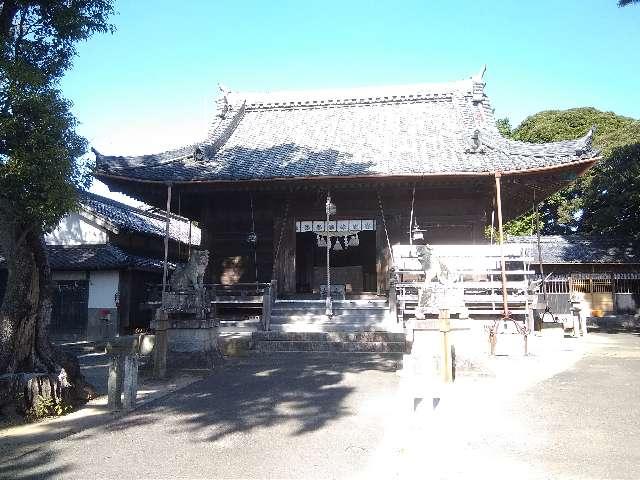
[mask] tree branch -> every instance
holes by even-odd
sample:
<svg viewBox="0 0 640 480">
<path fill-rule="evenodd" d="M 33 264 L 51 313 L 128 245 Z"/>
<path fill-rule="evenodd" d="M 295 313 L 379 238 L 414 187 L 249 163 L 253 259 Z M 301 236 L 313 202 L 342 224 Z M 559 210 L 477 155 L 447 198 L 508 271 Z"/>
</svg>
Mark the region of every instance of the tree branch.
<svg viewBox="0 0 640 480">
<path fill-rule="evenodd" d="M 0 12 L 0 38 L 8 39 L 9 37 L 11 26 L 14 18 L 18 10 L 17 4 L 15 0 L 3 0 L 2 10 Z"/>
</svg>

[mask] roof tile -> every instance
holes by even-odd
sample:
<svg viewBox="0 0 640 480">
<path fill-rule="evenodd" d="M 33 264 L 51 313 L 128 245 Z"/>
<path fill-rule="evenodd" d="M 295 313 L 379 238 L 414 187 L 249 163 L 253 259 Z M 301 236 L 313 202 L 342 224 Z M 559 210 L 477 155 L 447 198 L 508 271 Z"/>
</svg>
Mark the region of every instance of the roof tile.
<svg viewBox="0 0 640 480">
<path fill-rule="evenodd" d="M 356 176 L 473 173 L 521 170 L 560 165 L 596 157 L 598 152 L 591 148 L 590 137 L 573 141 L 533 144 L 504 139 L 497 130 L 491 107 L 484 93 L 484 83 L 472 80 L 443 84 L 427 84 L 334 91 L 284 92 L 270 94 L 228 93 L 225 112 L 204 142 L 155 155 L 128 157 L 97 155 L 97 176 L 110 175 L 155 181 L 240 180 L 323 176 Z M 469 147 L 474 130 L 479 130 L 481 148 L 474 151 Z M 189 160 L 198 145 L 205 157 L 200 161 Z"/>
</svg>

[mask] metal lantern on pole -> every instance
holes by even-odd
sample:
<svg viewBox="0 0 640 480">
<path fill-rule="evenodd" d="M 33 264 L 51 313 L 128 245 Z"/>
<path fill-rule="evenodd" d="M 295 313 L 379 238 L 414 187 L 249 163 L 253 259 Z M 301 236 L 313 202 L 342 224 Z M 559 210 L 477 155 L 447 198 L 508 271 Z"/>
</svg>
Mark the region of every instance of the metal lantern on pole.
<svg viewBox="0 0 640 480">
<path fill-rule="evenodd" d="M 326 297 L 326 306 L 325 313 L 328 317 L 332 317 L 333 314 L 332 309 L 332 302 L 330 284 L 330 254 L 331 242 L 328 233 L 329 222 L 331 216 L 336 214 L 336 206 L 331 201 L 330 193 L 328 192 L 326 202 L 325 208 L 326 214 L 326 218 L 325 229 L 327 233 L 326 252 L 327 274 Z"/>
<path fill-rule="evenodd" d="M 410 233 L 411 235 L 411 244 L 416 241 L 420 241 L 424 240 L 424 232 L 427 230 L 420 229 L 420 228 L 417 223 L 414 219 L 413 226 Z"/>
</svg>

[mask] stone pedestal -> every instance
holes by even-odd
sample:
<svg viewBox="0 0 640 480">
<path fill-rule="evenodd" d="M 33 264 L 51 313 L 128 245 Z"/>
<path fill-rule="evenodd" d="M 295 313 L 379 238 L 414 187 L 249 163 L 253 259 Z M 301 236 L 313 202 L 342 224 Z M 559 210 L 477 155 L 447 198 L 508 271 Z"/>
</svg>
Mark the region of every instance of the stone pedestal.
<svg viewBox="0 0 640 480">
<path fill-rule="evenodd" d="M 211 326 L 195 326 L 189 327 L 182 324 L 180 326 L 170 327 L 167 331 L 167 360 L 169 365 L 173 368 L 203 368 L 212 369 L 221 362 L 221 355 L 218 348 L 218 328 Z"/>
</svg>

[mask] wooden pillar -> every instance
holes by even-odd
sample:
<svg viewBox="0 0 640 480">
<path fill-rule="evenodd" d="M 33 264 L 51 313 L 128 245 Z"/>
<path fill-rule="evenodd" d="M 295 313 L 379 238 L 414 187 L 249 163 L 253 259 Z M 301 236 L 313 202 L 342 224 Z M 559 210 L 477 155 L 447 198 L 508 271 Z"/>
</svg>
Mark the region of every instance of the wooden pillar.
<svg viewBox="0 0 640 480">
<path fill-rule="evenodd" d="M 172 186 L 170 182 L 167 186 L 166 218 L 165 223 L 164 253 L 163 272 L 162 297 L 162 307 L 165 308 L 165 295 L 167 283 L 168 269 L 168 250 L 169 240 L 170 220 L 171 204 Z"/>
<path fill-rule="evenodd" d="M 158 378 L 165 378 L 166 374 L 166 364 L 168 345 L 167 331 L 168 327 L 168 318 L 166 309 L 166 293 L 168 269 L 168 246 L 170 219 L 171 199 L 171 186 L 170 182 L 167 186 L 166 220 L 165 227 L 164 252 L 162 298 L 162 305 L 160 309 L 156 311 L 155 325 L 156 327 L 156 343 L 154 359 L 154 375 Z"/>
<path fill-rule="evenodd" d="M 296 266 L 295 262 L 296 248 L 296 241 L 295 222 L 293 216 L 289 214 L 280 218 L 274 222 L 274 266 L 273 271 L 278 287 L 278 292 L 283 293 L 295 293 L 296 283 Z"/>
<path fill-rule="evenodd" d="M 377 294 L 380 295 L 386 291 L 388 287 L 388 258 L 389 254 L 382 219 L 379 219 L 376 225 L 376 272 Z"/>
<path fill-rule="evenodd" d="M 505 318 L 509 318 L 507 289 L 506 270 L 503 245 L 504 241 L 503 222 L 501 194 L 501 182 L 500 184 L 501 175 L 500 171 L 495 173 L 496 196 L 498 220 L 498 231 L 501 265 L 502 288 L 503 302 L 503 314 Z"/>
</svg>

